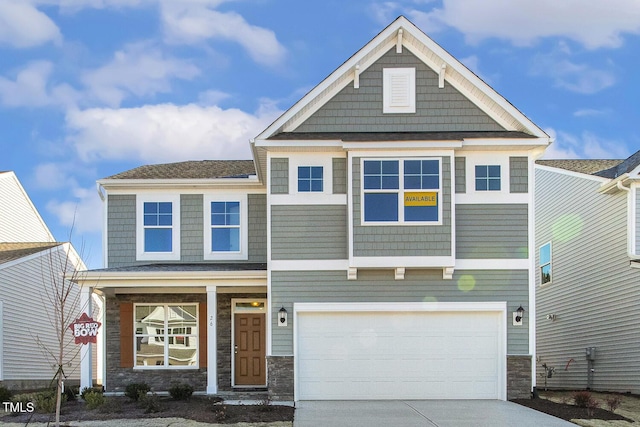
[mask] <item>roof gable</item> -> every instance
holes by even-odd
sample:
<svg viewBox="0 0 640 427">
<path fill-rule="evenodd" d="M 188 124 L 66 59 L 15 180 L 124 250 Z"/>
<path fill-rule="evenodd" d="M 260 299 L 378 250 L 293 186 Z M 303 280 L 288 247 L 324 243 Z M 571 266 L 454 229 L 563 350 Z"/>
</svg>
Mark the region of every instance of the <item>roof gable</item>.
<svg viewBox="0 0 640 427">
<path fill-rule="evenodd" d="M 381 58 L 394 49 L 401 54 L 406 49 L 435 73 L 443 76 L 445 85 L 450 85 L 493 120 L 504 130 L 521 132 L 548 140 L 548 136 L 544 132 L 501 96 L 404 17 L 400 16 L 392 23 L 287 111 L 256 138 L 258 146 L 260 140 L 265 140 L 281 132 L 291 132 L 297 130 L 301 125 L 345 88 L 356 80 Z"/>
</svg>

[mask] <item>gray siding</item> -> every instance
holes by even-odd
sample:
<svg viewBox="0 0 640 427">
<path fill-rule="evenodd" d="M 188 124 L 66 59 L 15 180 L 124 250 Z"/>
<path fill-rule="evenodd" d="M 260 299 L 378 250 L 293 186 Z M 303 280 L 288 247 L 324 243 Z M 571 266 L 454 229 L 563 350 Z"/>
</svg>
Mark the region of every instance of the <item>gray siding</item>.
<svg viewBox="0 0 640 427">
<path fill-rule="evenodd" d="M 134 264 L 136 259 L 136 195 L 108 195 L 107 229 L 108 267 L 115 267 Z"/>
<path fill-rule="evenodd" d="M 510 193 L 528 193 L 528 179 L 529 175 L 528 164 L 528 157 L 510 157 Z"/>
<path fill-rule="evenodd" d="M 600 181 L 535 169 L 536 235 L 536 265 L 540 265 L 538 247 L 550 241 L 552 245 L 552 282 L 540 287 L 540 269 L 536 268 L 537 328 L 538 373 L 542 370 L 542 363 L 555 368 L 555 375 L 547 380 L 550 387 L 559 388 L 584 389 L 587 385 L 587 364 L 585 354 L 585 347 L 597 347 L 593 389 L 623 392 L 640 393 L 640 346 L 637 339 L 640 329 L 640 270 L 630 267 L 627 252 L 627 192 L 609 195 L 598 193 Z M 549 314 L 556 314 L 556 321 L 545 318 Z"/>
<path fill-rule="evenodd" d="M 270 183 L 271 194 L 289 194 L 289 162 L 287 158 L 272 158 L 271 161 L 271 185 Z"/>
<path fill-rule="evenodd" d="M 527 270 L 507 271 L 456 271 L 452 280 L 443 280 L 441 270 L 407 270 L 404 280 L 394 280 L 393 270 L 360 270 L 357 280 L 347 280 L 345 271 L 303 272 L 292 272 L 276 271 L 272 272 L 271 293 L 272 315 L 272 355 L 293 355 L 293 303 L 302 302 L 415 302 L 430 301 L 453 302 L 476 302 L 507 301 L 507 354 L 528 354 L 528 318 L 525 314 L 523 326 L 513 327 L 510 321 L 511 311 L 521 305 L 528 307 L 528 274 Z M 277 313 L 282 306 L 290 313 L 287 327 L 277 327 Z M 473 279 L 476 285 L 470 290 L 457 284 Z"/>
<path fill-rule="evenodd" d="M 346 206 L 336 205 L 300 205 L 288 206 L 272 206 L 271 225 L 271 257 L 275 260 L 303 260 L 326 259 L 348 259 L 347 248 L 347 215 Z"/>
<path fill-rule="evenodd" d="M 184 194 L 180 196 L 181 204 L 181 233 L 180 237 L 181 245 L 181 260 L 184 262 L 198 262 L 203 260 L 204 252 L 204 216 L 203 212 L 204 206 L 203 195 L 199 194 Z"/>
<path fill-rule="evenodd" d="M 170 263 L 170 261 L 136 261 L 136 195 L 109 195 L 107 216 L 108 228 L 107 242 L 108 246 L 108 265 L 111 269 L 115 267 L 158 263 Z M 204 208 L 203 195 L 199 194 L 184 194 L 180 196 L 181 204 L 180 235 L 181 253 L 181 260 L 173 262 L 193 263 L 204 262 L 204 221 L 203 212 Z M 248 237 L 249 248 L 248 253 L 248 262 L 266 262 L 267 251 L 266 242 L 266 195 L 248 194 L 248 218 L 249 222 Z"/>
<path fill-rule="evenodd" d="M 352 84 L 348 85 L 295 130 L 301 132 L 388 132 L 411 131 L 495 131 L 504 129 L 448 83 L 443 89 L 438 88 L 438 75 L 405 48 L 400 55 L 393 48 L 360 75 L 360 89 L 354 89 Z M 382 69 L 393 67 L 416 67 L 416 114 L 383 114 L 382 93 Z"/>
<path fill-rule="evenodd" d="M 636 199 L 636 216 L 635 220 L 636 228 L 636 234 L 635 239 L 636 237 L 635 252 L 636 254 L 640 253 L 640 196 L 640 190 L 636 189 L 636 195 L 635 193 Z"/>
<path fill-rule="evenodd" d="M 333 188 L 333 194 L 346 194 L 347 190 L 347 158 L 332 158 Z"/>
<path fill-rule="evenodd" d="M 442 225 L 417 226 L 409 225 L 369 226 L 361 226 L 361 197 L 360 158 L 353 158 L 353 232 L 354 256 L 451 256 L 451 184 L 450 157 L 442 157 L 442 191 L 440 195 L 442 206 Z"/>
<path fill-rule="evenodd" d="M 528 204 L 458 204 L 456 208 L 456 259 L 484 259 L 488 258 L 503 259 L 515 258 L 520 259 L 528 258 Z"/>
<path fill-rule="evenodd" d="M 455 157 L 455 193 L 466 193 L 466 157 Z"/>
</svg>

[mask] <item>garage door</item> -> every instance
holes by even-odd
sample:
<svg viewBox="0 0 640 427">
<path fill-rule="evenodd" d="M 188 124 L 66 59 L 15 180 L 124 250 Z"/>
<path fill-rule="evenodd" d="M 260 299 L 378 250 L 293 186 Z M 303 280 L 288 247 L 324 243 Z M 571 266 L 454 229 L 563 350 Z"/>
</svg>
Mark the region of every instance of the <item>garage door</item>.
<svg viewBox="0 0 640 427">
<path fill-rule="evenodd" d="M 499 312 L 392 312 L 386 311 L 364 312 L 297 312 L 296 371 L 296 395 L 298 400 L 401 399 L 504 399 L 505 392 L 504 378 L 506 354 L 502 320 L 505 315 Z"/>
</svg>

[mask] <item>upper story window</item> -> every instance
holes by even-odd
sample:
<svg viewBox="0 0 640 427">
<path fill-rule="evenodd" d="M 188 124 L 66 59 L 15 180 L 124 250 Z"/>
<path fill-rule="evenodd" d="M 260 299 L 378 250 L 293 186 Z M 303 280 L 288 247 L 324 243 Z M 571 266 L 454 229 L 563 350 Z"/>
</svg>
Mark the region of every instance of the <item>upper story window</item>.
<svg viewBox="0 0 640 427">
<path fill-rule="evenodd" d="M 441 190 L 441 167 L 439 159 L 422 159 L 388 160 L 368 159 L 363 161 L 362 198 L 364 223 L 438 223 L 440 219 L 439 195 Z"/>
<path fill-rule="evenodd" d="M 134 333 L 135 344 L 134 349 L 135 367 L 145 367 L 158 369 L 183 367 L 198 368 L 199 329 L 198 324 L 198 304 L 135 304 Z"/>
<path fill-rule="evenodd" d="M 539 264 L 540 270 L 541 284 L 546 284 L 552 282 L 552 273 L 551 250 L 551 242 L 541 246 L 539 252 Z"/>
<path fill-rule="evenodd" d="M 248 247 L 248 237 L 247 198 L 246 194 L 242 195 L 221 194 L 205 196 L 205 218 L 204 259 L 211 260 L 242 260 L 247 259 Z"/>
<path fill-rule="evenodd" d="M 137 200 L 137 227 L 136 252 L 138 260 L 180 260 L 180 200 L 179 196 L 155 195 L 148 195 L 138 195 Z"/>
<path fill-rule="evenodd" d="M 415 68 L 383 68 L 383 113 L 416 113 L 416 85 Z"/>
<path fill-rule="evenodd" d="M 501 165 L 475 165 L 475 187 L 476 191 L 501 191 Z"/>
<path fill-rule="evenodd" d="M 323 192 L 323 166 L 298 166 L 298 192 Z"/>
</svg>

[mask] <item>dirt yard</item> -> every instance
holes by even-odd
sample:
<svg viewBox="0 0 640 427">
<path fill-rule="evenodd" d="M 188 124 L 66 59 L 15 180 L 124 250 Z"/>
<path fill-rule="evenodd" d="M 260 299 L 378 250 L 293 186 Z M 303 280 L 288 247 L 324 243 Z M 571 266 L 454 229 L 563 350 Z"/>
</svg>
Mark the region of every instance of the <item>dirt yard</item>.
<svg viewBox="0 0 640 427">
<path fill-rule="evenodd" d="M 633 421 L 615 420 L 585 419 L 572 419 L 571 422 L 584 427 L 628 427 L 636 425 L 640 425 L 640 397 L 633 395 L 592 392 L 592 396 L 600 403 L 599 407 L 603 409 L 608 409 L 606 401 L 610 396 L 619 396 L 621 400 L 620 406 L 615 410 L 615 414 L 618 414 Z M 575 392 L 561 391 L 540 391 L 540 397 L 559 403 L 572 403 L 572 397 Z"/>
</svg>

